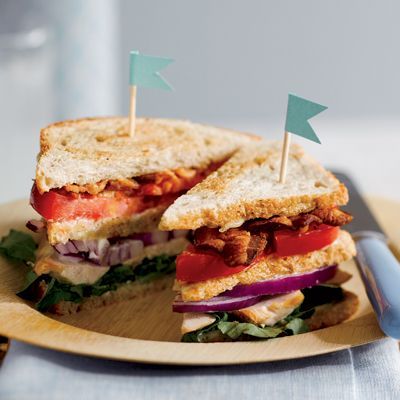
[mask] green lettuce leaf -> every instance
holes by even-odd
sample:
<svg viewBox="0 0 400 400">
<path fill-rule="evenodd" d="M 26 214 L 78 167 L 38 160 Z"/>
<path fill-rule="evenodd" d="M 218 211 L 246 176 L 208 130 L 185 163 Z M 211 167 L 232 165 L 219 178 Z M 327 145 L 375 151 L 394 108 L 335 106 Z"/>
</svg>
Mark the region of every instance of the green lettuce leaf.
<svg viewBox="0 0 400 400">
<path fill-rule="evenodd" d="M 224 322 L 228 320 L 228 313 L 213 313 L 212 315 L 217 319 L 213 323 L 206 327 L 202 329 L 184 334 L 181 339 L 182 342 L 197 342 L 199 343 L 211 341 L 213 335 L 217 341 L 220 332 L 218 329 L 218 325 L 220 322 Z"/>
<path fill-rule="evenodd" d="M 154 280 L 167 275 L 175 271 L 175 257 L 171 258 L 171 257 L 164 255 L 150 259 L 148 259 L 135 268 L 135 276 L 137 280 L 141 283 L 147 283 Z"/>
<path fill-rule="evenodd" d="M 286 334 L 290 335 L 294 335 L 308 332 L 309 331 L 309 327 L 308 326 L 304 320 L 300 318 L 293 318 L 286 324 L 285 329 Z"/>
<path fill-rule="evenodd" d="M 127 265 L 122 265 L 112 268 L 93 285 L 71 285 L 66 283 L 62 283 L 47 275 L 37 276 L 32 270 L 27 274 L 25 287 L 17 294 L 24 299 L 31 299 L 33 295 L 35 286 L 41 282 L 45 283 L 46 289 L 44 294 L 36 304 L 36 308 L 41 311 L 46 311 L 52 306 L 62 301 L 69 301 L 77 303 L 81 303 L 85 297 L 96 296 L 100 296 L 107 292 L 116 290 L 120 285 L 129 282 L 137 281 L 139 283 L 146 283 L 171 273 L 175 270 L 175 257 L 162 255 L 151 259 L 144 259 L 141 264 L 133 268 Z"/>
<path fill-rule="evenodd" d="M 265 327 L 263 328 L 253 324 L 249 323 L 245 323 L 236 321 L 230 322 L 220 322 L 218 325 L 218 329 L 225 335 L 232 339 L 236 340 L 243 335 L 247 335 L 263 339 L 272 338 L 276 337 L 283 332 L 283 329 L 276 327 Z"/>
<path fill-rule="evenodd" d="M 48 284 L 46 291 L 44 295 L 39 301 L 36 305 L 36 309 L 40 311 L 45 311 L 49 309 L 49 307 L 62 301 L 69 301 L 77 303 L 81 302 L 83 298 L 83 285 L 77 285 L 73 286 L 69 285 L 65 285 L 59 282 L 53 277 Z"/>
<path fill-rule="evenodd" d="M 26 274 L 25 279 L 24 287 L 16 294 L 20 297 L 24 299 L 28 299 L 32 296 L 32 292 L 34 289 L 35 285 L 39 282 L 40 278 L 33 270 L 31 270 Z"/>
<path fill-rule="evenodd" d="M 308 332 L 309 328 L 305 320 L 311 317 L 315 311 L 315 307 L 343 300 L 343 290 L 338 286 L 324 284 L 301 290 L 305 296 L 304 302 L 288 316 L 284 320 L 280 321 L 272 327 L 261 327 L 251 323 L 237 321 L 233 315 L 228 313 L 215 313 L 209 314 L 217 317 L 216 321 L 212 324 L 206 327 L 196 331 L 187 333 L 182 337 L 182 341 L 189 342 L 203 342 L 215 339 L 219 341 L 225 340 L 262 339 L 268 339 L 283 336 L 294 335 Z"/>
<path fill-rule="evenodd" d="M 13 261 L 25 262 L 25 263 L 29 262 L 33 263 L 35 260 L 35 251 L 37 246 L 31 235 L 18 231 L 11 229 L 8 235 L 4 237 L 0 240 L 0 254 L 9 259 Z"/>
</svg>

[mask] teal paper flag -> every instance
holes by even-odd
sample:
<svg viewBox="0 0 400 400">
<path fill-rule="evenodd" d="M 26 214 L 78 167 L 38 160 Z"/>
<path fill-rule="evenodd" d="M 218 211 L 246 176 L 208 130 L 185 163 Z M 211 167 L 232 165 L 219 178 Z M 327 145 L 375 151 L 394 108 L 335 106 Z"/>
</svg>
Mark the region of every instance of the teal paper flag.
<svg viewBox="0 0 400 400">
<path fill-rule="evenodd" d="M 168 65 L 174 61 L 172 59 L 166 58 L 143 55 L 136 51 L 130 51 L 130 85 L 135 86 L 147 87 L 168 90 L 173 90 L 172 86 L 160 75 L 159 71 L 166 67 Z"/>
<path fill-rule="evenodd" d="M 315 142 L 321 144 L 320 140 L 309 123 L 308 120 L 328 108 L 327 107 L 310 101 L 289 93 L 285 128 L 285 131 L 295 134 Z"/>
</svg>

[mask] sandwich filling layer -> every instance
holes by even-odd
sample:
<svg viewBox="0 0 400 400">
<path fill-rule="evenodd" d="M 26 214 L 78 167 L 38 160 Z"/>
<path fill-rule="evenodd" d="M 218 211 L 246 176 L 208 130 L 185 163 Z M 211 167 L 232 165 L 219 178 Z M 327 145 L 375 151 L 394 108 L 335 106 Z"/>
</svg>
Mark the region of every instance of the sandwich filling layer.
<svg viewBox="0 0 400 400">
<path fill-rule="evenodd" d="M 48 221 L 68 221 L 80 218 L 96 220 L 101 218 L 120 217 L 128 217 L 134 214 L 142 212 L 148 209 L 161 206 L 165 208 L 173 202 L 180 195 L 198 183 L 213 171 L 219 167 L 220 163 L 212 163 L 205 169 L 197 170 L 193 168 L 181 168 L 171 171 L 166 171 L 133 178 L 113 180 L 105 180 L 92 184 L 81 185 L 70 184 L 58 189 L 52 189 L 46 192 L 40 191 L 36 184 L 32 187 L 31 198 L 31 206 Z"/>
<path fill-rule="evenodd" d="M 106 300 L 105 295 L 115 297 L 112 293 L 118 290 L 119 296 L 124 292 L 130 299 L 132 294 L 148 292 L 131 287 L 133 283 L 139 285 L 148 284 L 165 277 L 171 277 L 175 270 L 175 258 L 187 245 L 186 237 L 172 237 L 164 242 L 135 246 L 135 252 L 130 254 L 123 262 L 121 256 L 128 249 L 124 244 L 132 245 L 127 238 L 115 247 L 113 243 L 108 242 L 108 249 L 113 258 L 101 263 L 98 257 L 93 260 L 89 259 L 91 250 L 72 253 L 73 247 L 80 247 L 83 251 L 85 243 L 71 243 L 65 246 L 71 253 L 62 255 L 43 238 L 39 246 L 33 268 L 28 274 L 26 287 L 19 293 L 22 297 L 35 302 L 36 308 L 41 311 L 49 311 L 62 314 L 66 303 L 73 303 L 77 306 L 68 305 L 66 311 L 71 312 L 80 310 L 83 304 L 101 305 Z M 88 303 L 88 299 L 101 296 L 103 301 L 92 301 Z M 101 244 L 87 243 L 92 249 Z M 125 285 L 129 285 L 129 290 L 124 289 Z M 166 284 L 160 284 L 163 289 Z"/>
<path fill-rule="evenodd" d="M 309 212 L 293 216 L 274 216 L 268 219 L 249 220 L 239 227 L 221 231 L 216 228 L 201 227 L 193 232 L 191 238 L 192 243 L 177 259 L 176 283 L 174 287 L 179 293 L 173 304 L 174 311 L 183 313 L 182 340 L 198 342 L 264 339 L 306 332 L 313 327 L 335 320 L 340 322 L 355 312 L 359 300 L 351 294 L 345 294 L 340 285 L 350 277 L 338 270 L 337 265 L 355 256 L 355 247 L 351 236 L 339 228 L 353 219 L 350 215 L 333 206 L 317 208 Z M 321 309 L 329 313 L 332 308 L 336 309 L 334 317 L 328 318 Z"/>
</svg>

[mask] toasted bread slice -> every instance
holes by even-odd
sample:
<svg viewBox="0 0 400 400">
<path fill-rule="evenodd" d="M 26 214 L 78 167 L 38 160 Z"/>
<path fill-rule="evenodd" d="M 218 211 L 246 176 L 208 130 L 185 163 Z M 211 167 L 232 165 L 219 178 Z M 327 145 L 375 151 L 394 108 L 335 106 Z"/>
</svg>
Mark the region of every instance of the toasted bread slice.
<svg viewBox="0 0 400 400">
<path fill-rule="evenodd" d="M 120 117 L 108 117 L 104 118 L 90 118 L 58 122 L 41 130 L 40 149 L 36 173 L 36 185 L 41 193 L 73 183 L 80 185 L 98 182 L 105 179 L 120 179 L 144 175 L 182 167 L 193 168 L 205 168 L 212 162 L 222 161 L 232 154 L 237 148 L 253 140 L 256 137 L 250 135 L 204 125 L 195 124 L 185 121 L 162 119 L 137 119 L 136 132 L 133 138 L 129 136 L 128 119 Z"/>
<path fill-rule="evenodd" d="M 139 298 L 168 288 L 172 285 L 173 280 L 173 276 L 167 276 L 148 283 L 132 282 L 121 284 L 116 290 L 107 292 L 99 296 L 93 296 L 85 298 L 82 303 L 76 303 L 68 301 L 63 301 L 53 306 L 50 312 L 60 315 L 73 314 L 80 311 L 93 309 L 117 303 L 123 301 Z"/>
<path fill-rule="evenodd" d="M 317 307 L 315 312 L 306 322 L 311 332 L 312 331 L 336 325 L 346 320 L 356 313 L 359 305 L 359 300 L 357 296 L 353 293 L 349 291 L 344 290 L 344 299 L 337 303 L 324 305 Z"/>
<path fill-rule="evenodd" d="M 160 206 L 143 211 L 142 213 L 134 214 L 130 217 L 126 217 L 104 218 L 96 220 L 81 218 L 75 220 L 61 221 L 47 221 L 47 234 L 49 242 L 53 245 L 59 243 L 65 243 L 69 240 L 82 240 L 107 238 L 121 236 L 121 237 L 128 236 L 135 233 L 146 232 L 151 232 L 157 229 L 161 216 L 167 206 Z"/>
<path fill-rule="evenodd" d="M 177 281 L 174 289 L 180 291 L 183 301 L 197 301 L 209 299 L 240 284 L 246 285 L 261 281 L 275 278 L 287 275 L 304 273 L 323 266 L 327 266 L 340 263 L 350 259 L 354 256 L 356 252 L 354 243 L 349 233 L 341 230 L 338 239 L 333 243 L 325 248 L 302 255 L 298 255 L 285 257 L 278 257 L 273 254 L 268 255 L 249 268 L 238 273 L 224 277 L 211 279 L 195 283 L 188 283 Z"/>
<path fill-rule="evenodd" d="M 219 227 L 223 230 L 233 227 L 241 226 L 245 220 L 257 218 L 269 218 L 275 215 L 291 216 L 310 211 L 319 206 L 345 205 L 348 200 L 348 194 L 346 188 L 331 173 L 327 171 L 316 161 L 304 153 L 301 147 L 297 145 L 292 145 L 289 157 L 287 175 L 285 184 L 279 183 L 279 170 L 281 155 L 281 142 L 260 141 L 256 143 L 250 143 L 244 146 L 221 167 L 207 178 L 175 201 L 165 212 L 160 223 L 160 229 L 166 230 L 177 229 L 196 229 L 202 226 L 213 227 Z"/>
</svg>

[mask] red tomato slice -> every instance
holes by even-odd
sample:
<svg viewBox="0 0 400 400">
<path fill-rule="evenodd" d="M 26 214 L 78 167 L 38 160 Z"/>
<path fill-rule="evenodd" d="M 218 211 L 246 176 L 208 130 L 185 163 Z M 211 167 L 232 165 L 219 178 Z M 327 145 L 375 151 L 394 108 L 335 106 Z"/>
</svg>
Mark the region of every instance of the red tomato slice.
<svg viewBox="0 0 400 400">
<path fill-rule="evenodd" d="M 33 208 L 47 220 L 59 221 L 60 220 L 69 220 L 81 217 L 95 220 L 100 218 L 129 216 L 160 204 L 164 203 L 168 204 L 173 202 L 177 195 L 167 195 L 160 198 L 156 198 L 150 199 L 143 196 L 129 196 L 119 192 L 115 192 L 109 196 L 74 195 L 70 194 L 64 194 L 54 190 L 40 194 L 35 184 L 32 189 L 30 202 Z"/>
<path fill-rule="evenodd" d="M 181 281 L 190 282 L 197 282 L 219 277 L 228 276 L 240 272 L 250 266 L 246 265 L 242 265 L 234 267 L 231 267 L 226 264 L 221 256 L 212 252 L 196 251 L 194 246 L 190 245 L 186 250 L 177 257 L 176 262 L 176 278 Z"/>
<path fill-rule="evenodd" d="M 339 227 L 330 226 L 330 225 L 321 224 L 315 229 L 310 230 L 304 233 L 299 233 L 298 231 L 286 230 L 279 230 L 274 232 L 274 242 L 276 254 L 281 257 L 303 254 L 320 249 L 334 242 L 338 236 L 339 232 Z"/>
</svg>

